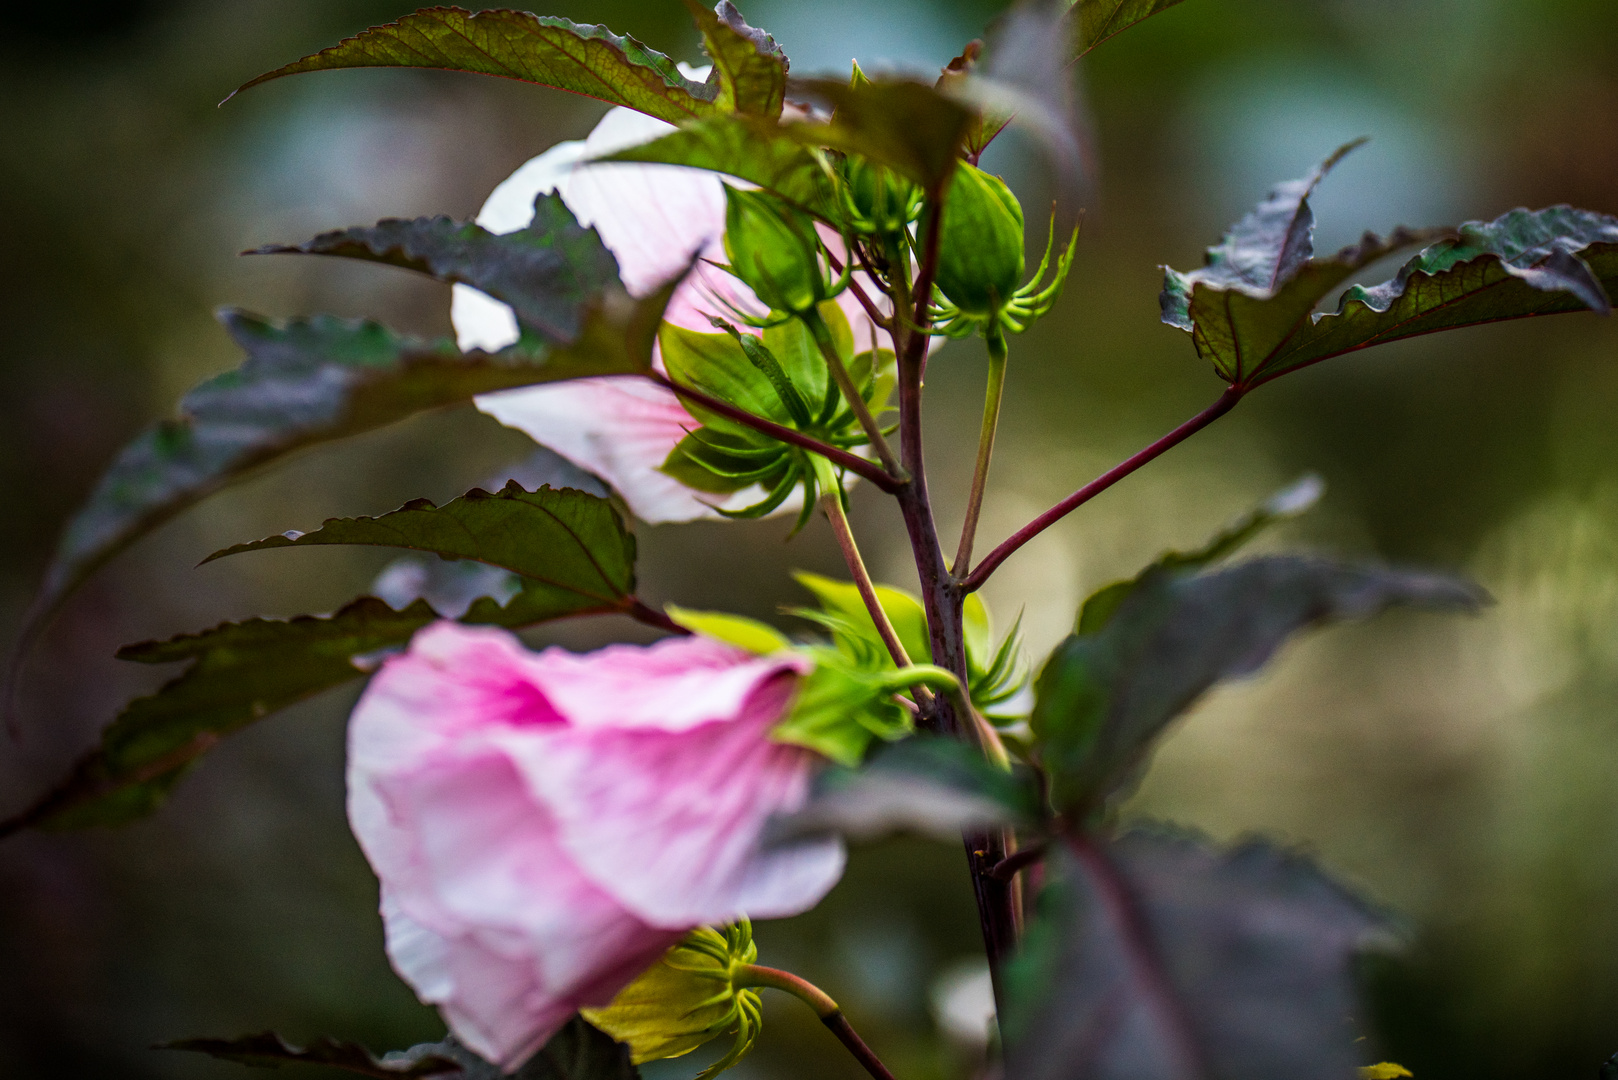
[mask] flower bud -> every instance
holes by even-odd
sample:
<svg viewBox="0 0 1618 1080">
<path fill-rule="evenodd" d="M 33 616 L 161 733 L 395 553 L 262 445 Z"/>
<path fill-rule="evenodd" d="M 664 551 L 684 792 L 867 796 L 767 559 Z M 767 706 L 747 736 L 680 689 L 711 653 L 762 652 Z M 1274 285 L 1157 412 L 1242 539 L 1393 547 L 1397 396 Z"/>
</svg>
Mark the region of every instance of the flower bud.
<svg viewBox="0 0 1618 1080">
<path fill-rule="evenodd" d="M 756 1038 L 762 1018 L 757 992 L 734 987 L 735 972 L 757 958 L 749 923 L 745 920 L 720 932 L 706 926 L 692 931 L 603 1008 L 584 1008 L 580 1012 L 591 1024 L 629 1047 L 633 1064 L 681 1056 L 720 1036 L 734 1032 L 736 1038 L 731 1050 L 700 1076 L 709 1078 L 731 1065 L 747 1052 Z"/>
<path fill-rule="evenodd" d="M 958 165 L 946 196 L 941 227 L 939 260 L 936 281 L 943 294 L 963 313 L 976 316 L 993 316 L 1011 299 L 1021 283 L 1025 268 L 1023 245 L 1024 218 L 1020 205 L 1003 180 L 964 162 Z"/>
<path fill-rule="evenodd" d="M 920 189 L 904 178 L 883 167 L 857 157 L 850 157 L 844 168 L 852 220 L 857 228 L 876 234 L 890 234 L 904 231 L 915 219 L 922 202 Z"/>
<path fill-rule="evenodd" d="M 752 289 L 756 296 L 773 310 L 792 313 L 805 312 L 829 297 L 830 291 L 819 258 L 819 239 L 812 217 L 761 191 L 746 191 L 727 186 L 726 230 L 723 242 L 732 273 Z"/>
</svg>

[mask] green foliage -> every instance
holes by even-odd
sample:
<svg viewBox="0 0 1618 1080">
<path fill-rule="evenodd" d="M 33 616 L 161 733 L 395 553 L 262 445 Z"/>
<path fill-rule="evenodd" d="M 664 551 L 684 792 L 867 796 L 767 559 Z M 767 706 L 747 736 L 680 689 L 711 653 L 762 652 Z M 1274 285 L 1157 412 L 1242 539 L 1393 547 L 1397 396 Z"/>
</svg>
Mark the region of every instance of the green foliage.
<svg viewBox="0 0 1618 1080">
<path fill-rule="evenodd" d="M 1178 4 L 1182 0 L 1076 0 L 1071 8 L 1079 26 L 1074 44 L 1076 57 L 1083 57 L 1099 45 L 1139 22 Z"/>
<path fill-rule="evenodd" d="M 972 109 L 923 84 L 901 80 L 868 80 L 853 84 L 832 80 L 804 80 L 794 83 L 796 89 L 828 101 L 836 108 L 831 120 L 784 124 L 779 131 L 807 145 L 828 147 L 887 166 L 931 192 L 940 192 L 959 161 L 959 155 L 976 116 Z"/>
<path fill-rule="evenodd" d="M 831 298 L 838 291 L 828 279 L 820 254 L 820 242 L 813 220 L 802 211 L 768 193 L 727 187 L 724 244 L 730 270 L 772 311 L 798 315 Z"/>
<path fill-rule="evenodd" d="M 1476 610 L 1484 599 L 1476 588 L 1450 577 L 1297 557 L 1271 556 L 1200 575 L 1150 570 L 1098 631 L 1067 637 L 1049 657 L 1035 684 L 1037 697 L 1031 723 L 1040 759 L 1050 774 L 1053 801 L 1058 810 L 1079 821 L 1100 809 L 1137 776 L 1158 736 L 1218 681 L 1255 673 L 1289 637 L 1308 627 L 1334 621 L 1363 618 L 1395 605 L 1462 611 Z"/>
<path fill-rule="evenodd" d="M 863 657 L 852 657 L 838 648 L 812 647 L 803 650 L 814 661 L 815 667 L 804 679 L 790 708 L 770 734 L 773 740 L 809 748 L 845 767 L 858 766 L 875 740 L 892 742 L 908 736 L 915 728 L 910 710 L 896 701 L 895 694 L 920 685 L 946 692 L 958 685 L 953 674 L 928 664 L 885 669 Z"/>
<path fill-rule="evenodd" d="M 394 1055 L 379 1060 L 359 1044 L 329 1037 L 317 1038 L 305 1048 L 294 1047 L 277 1033 L 267 1031 L 232 1039 L 210 1038 L 188 1038 L 160 1044 L 159 1049 L 191 1051 L 250 1067 L 278 1068 L 286 1064 L 316 1065 L 383 1080 L 409 1080 L 444 1075 L 452 1071 L 460 1075 L 458 1061 L 444 1054 L 424 1052 L 405 1062 Z"/>
<path fill-rule="evenodd" d="M 254 254 L 316 254 L 372 261 L 425 273 L 443 282 L 467 284 L 511 306 L 521 325 L 539 334 L 547 343 L 568 344 L 578 339 L 589 301 L 618 282 L 618 264 L 594 230 L 581 227 L 557 194 L 542 194 L 536 198 L 533 220 L 525 229 L 496 235 L 471 222 L 456 222 L 444 216 L 411 220 L 387 219 L 372 227 L 327 232 L 299 246 L 274 245 L 257 249 Z"/>
<path fill-rule="evenodd" d="M 715 90 L 714 103 L 722 112 L 754 115 L 773 120 L 780 116 L 784 102 L 788 65 L 787 57 L 768 34 L 747 24 L 730 0 L 722 0 L 713 12 L 696 0 L 684 0 L 703 38 L 704 49 L 714 65 L 708 88 Z"/>
<path fill-rule="evenodd" d="M 404 647 L 416 630 L 442 617 L 420 599 L 399 612 L 374 597 L 362 597 L 332 615 L 227 623 L 205 632 L 123 648 L 120 658 L 151 664 L 189 662 L 188 670 L 152 695 L 131 701 L 103 734 L 101 742 L 66 781 L 20 815 L 0 825 L 0 835 L 34 824 L 65 828 L 122 823 L 154 811 L 187 769 L 222 737 L 300 701 L 364 676 L 384 652 Z M 503 605 L 488 596 L 475 601 L 460 619 L 466 624 L 521 627 L 575 615 L 635 611 L 634 539 L 609 501 L 572 490 L 543 488 L 531 493 L 514 484 L 493 495 L 477 489 L 441 508 L 421 499 L 381 518 L 331 519 L 318 531 L 239 545 L 209 558 L 265 548 L 333 544 L 396 546 L 499 566 L 524 576 L 523 589 Z"/>
<path fill-rule="evenodd" d="M 1198 352 L 1231 384 L 1246 389 L 1320 360 L 1406 337 L 1500 320 L 1589 309 L 1609 311 L 1608 290 L 1618 284 L 1618 218 L 1564 207 L 1536 211 L 1515 210 L 1489 223 L 1470 222 L 1408 261 L 1394 279 L 1373 288 L 1352 287 L 1343 295 L 1336 314 L 1315 314 L 1316 305 L 1357 271 L 1398 249 L 1452 231 L 1396 232 L 1385 240 L 1368 234 L 1361 243 L 1323 260 L 1313 257 L 1311 193 L 1333 164 L 1357 143 L 1334 154 L 1306 178 L 1282 184 L 1208 253 L 1208 265 L 1189 274 L 1167 269 L 1161 301 L 1164 322 L 1190 332 Z"/>
<path fill-rule="evenodd" d="M 1063 843 L 1048 864 L 1038 915 L 1007 978 L 1010 999 L 1006 1020 L 1007 1074 L 1025 1080 L 1154 1080 L 1193 1076 L 1283 1080 L 1305 1077 L 1353 1077 L 1359 1060 L 1359 1034 L 1346 1019 L 1355 1014 L 1352 957 L 1381 926 L 1377 914 L 1306 859 L 1253 841 L 1224 852 L 1190 836 L 1138 829 L 1114 840 L 1079 838 Z"/>
<path fill-rule="evenodd" d="M 1002 179 L 962 162 L 951 182 L 941 224 L 937 285 L 961 313 L 993 320 L 1021 286 L 1025 266 L 1023 249 L 1024 221 L 1021 206 Z"/>
<path fill-rule="evenodd" d="M 537 16 L 521 11 L 497 10 L 472 13 L 451 6 L 422 9 L 391 24 L 374 27 L 339 44 L 255 78 L 238 89 L 236 93 L 283 76 L 307 72 L 366 67 L 431 68 L 492 75 L 542 85 L 625 106 L 675 124 L 721 111 L 717 78 L 704 85 L 684 78 L 673 60 L 628 36 L 615 35 L 602 26 L 577 24 L 565 18 Z"/>
</svg>

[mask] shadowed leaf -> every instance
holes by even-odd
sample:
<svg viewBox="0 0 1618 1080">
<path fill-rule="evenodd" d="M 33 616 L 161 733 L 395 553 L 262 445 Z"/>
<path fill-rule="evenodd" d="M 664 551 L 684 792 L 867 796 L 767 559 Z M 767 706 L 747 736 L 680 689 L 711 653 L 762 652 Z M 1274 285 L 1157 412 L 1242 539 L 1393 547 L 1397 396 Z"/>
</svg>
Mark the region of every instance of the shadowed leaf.
<svg viewBox="0 0 1618 1080">
<path fill-rule="evenodd" d="M 1189 552 L 1168 551 L 1133 578 L 1112 583 L 1093 593 L 1082 606 L 1074 632 L 1079 635 L 1090 635 L 1102 629 L 1127 597 L 1154 575 L 1162 572 L 1199 570 L 1234 553 L 1271 525 L 1301 515 L 1313 507 L 1324 491 L 1323 480 L 1311 473 L 1273 494 L 1261 504 L 1221 531 L 1202 547 Z"/>
<path fill-rule="evenodd" d="M 385 1062 L 376 1058 L 358 1044 L 326 1037 L 317 1038 L 305 1048 L 294 1047 L 273 1031 L 231 1039 L 211 1038 L 191 1038 L 160 1044 L 158 1048 L 196 1052 L 251 1067 L 276 1068 L 286 1064 L 318 1065 L 385 1080 L 416 1080 L 429 1077 L 449 1078 L 461 1075 L 461 1065 L 451 1058 L 440 1054 L 424 1054 L 411 1061 Z"/>
<path fill-rule="evenodd" d="M 1076 0 L 1072 7 L 1072 14 L 1079 27 L 1074 45 L 1076 57 L 1082 57 L 1102 43 L 1139 22 L 1178 4 L 1182 0 Z"/>
<path fill-rule="evenodd" d="M 289 74 L 350 68 L 385 67 L 431 68 L 497 76 L 547 86 L 634 109 L 674 124 L 721 111 L 715 100 L 721 87 L 716 77 L 704 85 L 684 77 L 673 60 L 628 36 L 619 36 L 598 25 L 582 25 L 560 17 L 542 17 L 519 11 L 495 10 L 472 13 L 454 6 L 423 9 L 390 24 L 374 27 L 339 44 L 255 78 L 239 88 L 235 93 Z"/>
<path fill-rule="evenodd" d="M 1209 250 L 1207 266 L 1185 274 L 1167 268 L 1161 299 L 1163 321 L 1191 333 L 1198 352 L 1230 383 L 1247 389 L 1311 363 L 1378 344 L 1432 332 L 1507 319 L 1588 309 L 1610 311 L 1609 290 L 1618 285 L 1618 218 L 1562 206 L 1539 211 L 1515 210 L 1491 222 L 1470 222 L 1455 230 L 1397 231 L 1386 240 L 1367 233 L 1362 242 L 1325 259 L 1314 258 L 1309 195 L 1350 144 L 1305 178 L 1278 186 L 1264 204 L 1237 224 L 1218 246 Z M 1335 314 L 1316 313 L 1319 303 L 1357 271 L 1399 249 L 1446 236 L 1411 259 L 1392 280 L 1373 288 L 1356 286 L 1346 291 Z"/>
<path fill-rule="evenodd" d="M 1031 723 L 1043 764 L 1051 774 L 1053 803 L 1076 820 L 1097 809 L 1137 775 L 1158 736 L 1217 682 L 1256 672 L 1287 639 L 1301 630 L 1327 622 L 1367 617 L 1395 604 L 1464 612 L 1478 609 L 1484 598 L 1477 588 L 1450 577 L 1290 556 L 1271 556 L 1196 576 L 1151 570 L 1098 632 L 1067 637 L 1050 656 L 1036 683 L 1036 702 Z"/>
<path fill-rule="evenodd" d="M 222 737 L 293 704 L 364 676 L 385 652 L 405 647 L 415 631 L 443 616 L 422 600 L 398 610 L 367 596 L 329 616 L 227 623 L 202 633 L 125 647 L 119 657 L 148 664 L 189 662 L 187 670 L 152 695 L 131 701 L 103 734 L 101 743 L 63 782 L 27 810 L 0 825 L 0 836 L 34 824 L 65 828 L 123 823 L 154 811 L 185 772 Z M 523 589 L 503 604 L 487 596 L 473 601 L 459 620 L 466 624 L 522 627 L 574 615 L 628 611 L 639 602 L 633 597 L 635 542 L 610 502 L 577 491 L 544 489 L 529 494 L 513 484 L 494 496 L 477 490 L 439 509 L 422 500 L 381 518 L 335 519 L 299 540 L 278 537 L 229 551 L 310 544 L 380 544 L 477 559 L 527 575 Z"/>
<path fill-rule="evenodd" d="M 712 99 L 721 112 L 750 114 L 773 120 L 781 115 L 789 65 L 786 56 L 770 35 L 747 24 L 730 0 L 721 0 L 715 10 L 709 10 L 697 0 L 684 0 L 703 38 L 704 49 L 714 66 L 709 85 L 717 90 Z"/>
<path fill-rule="evenodd" d="M 547 593 L 558 610 L 574 604 L 583 609 L 611 608 L 626 602 L 634 588 L 635 541 L 609 501 L 574 490 L 543 488 L 530 493 L 514 482 L 494 495 L 477 488 L 439 508 L 426 499 L 415 500 L 400 509 L 376 518 L 330 519 L 313 532 L 280 535 L 214 552 L 204 562 L 247 551 L 319 545 L 366 545 L 398 547 L 434 553 L 445 558 L 473 560 L 509 570 L 528 579 L 526 591 L 530 594 Z"/>
<path fill-rule="evenodd" d="M 1138 829 L 1110 843 L 1083 838 L 1061 846 L 1047 861 L 1048 883 L 1040 897 L 1040 913 L 1008 975 L 1007 1074 L 1023 1080 L 1297 1080 L 1302 1077 L 1354 1077 L 1359 1062 L 1351 965 L 1353 957 L 1379 930 L 1377 914 L 1305 859 L 1253 841 L 1224 852 L 1186 836 Z"/>
<path fill-rule="evenodd" d="M 829 147 L 890 166 L 928 190 L 936 190 L 950 177 L 977 113 L 924 83 L 901 80 L 864 80 L 855 85 L 840 80 L 794 80 L 793 90 L 828 102 L 836 108 L 831 120 L 784 124 L 778 129 L 806 145 Z"/>
<path fill-rule="evenodd" d="M 521 230 L 496 235 L 471 222 L 457 222 L 445 216 L 410 220 L 385 219 L 378 224 L 325 233 L 301 245 L 269 245 L 248 254 L 310 254 L 345 257 L 386 264 L 427 274 L 441 281 L 469 285 L 512 306 L 519 321 L 551 343 L 568 343 L 578 338 L 587 301 L 618 281 L 617 264 L 594 230 L 580 227 L 557 194 L 542 194 L 536 198 L 532 222 Z"/>
</svg>

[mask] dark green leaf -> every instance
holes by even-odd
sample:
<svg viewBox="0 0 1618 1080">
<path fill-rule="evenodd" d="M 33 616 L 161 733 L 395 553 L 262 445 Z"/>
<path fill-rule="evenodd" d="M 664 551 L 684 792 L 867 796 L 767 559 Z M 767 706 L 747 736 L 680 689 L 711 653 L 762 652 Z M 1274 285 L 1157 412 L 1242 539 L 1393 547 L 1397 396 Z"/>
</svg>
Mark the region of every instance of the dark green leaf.
<svg viewBox="0 0 1618 1080">
<path fill-rule="evenodd" d="M 704 48 L 713 64 L 710 86 L 717 85 L 714 103 L 721 111 L 759 116 L 773 121 L 782 113 L 788 66 L 786 56 L 770 35 L 747 24 L 730 0 L 722 0 L 712 12 L 696 0 L 684 0 L 703 38 Z"/>
<path fill-rule="evenodd" d="M 1041 817 L 1037 792 L 1026 772 L 1006 772 L 988 763 L 976 749 L 959 740 L 919 736 L 880 748 L 862 768 L 830 768 L 817 779 L 815 793 L 803 810 L 772 822 L 771 837 L 775 843 L 790 843 L 803 838 L 837 832 L 855 840 L 869 840 L 897 832 L 911 832 L 947 840 L 957 839 L 964 830 L 1035 821 Z"/>
<path fill-rule="evenodd" d="M 1077 0 L 1073 5 L 1073 14 L 1078 24 L 1078 34 L 1074 43 L 1077 57 L 1083 57 L 1100 44 L 1135 24 L 1178 4 L 1182 0 Z"/>
<path fill-rule="evenodd" d="M 70 591 L 125 546 L 194 503 L 260 467 L 309 446 L 361 433 L 425 410 L 463 402 L 480 393 L 576 377 L 648 371 L 651 345 L 673 284 L 642 300 L 632 300 L 616 284 L 589 300 L 574 344 L 549 350 L 519 346 L 493 354 L 460 352 L 453 343 L 401 337 L 374 323 L 318 317 L 275 324 L 243 312 L 225 311 L 221 320 L 249 357 L 242 367 L 201 384 L 182 399 L 179 418 L 158 424 L 123 449 L 66 529 L 31 612 L 30 627 L 37 627 Z"/>
<path fill-rule="evenodd" d="M 456 1060 L 442 1053 L 425 1053 L 408 1061 L 380 1061 L 358 1044 L 322 1036 L 301 1049 L 291 1045 L 275 1032 L 263 1032 L 233 1039 L 207 1038 L 184 1039 L 158 1045 L 160 1049 L 192 1051 L 250 1067 L 277 1068 L 286 1064 L 318 1065 L 385 1080 L 415 1080 L 419 1078 L 459 1076 L 462 1067 Z"/>
<path fill-rule="evenodd" d="M 1023 1080 L 1297 1080 L 1304 1077 L 1351 1079 L 1359 1062 L 1352 976 L 1352 957 L 1377 936 L 1381 921 L 1372 910 L 1304 858 L 1253 841 L 1224 852 L 1189 837 L 1141 830 L 1108 843 L 1084 838 L 1060 847 L 1047 861 L 1048 883 L 1040 897 L 1040 913 L 1008 975 L 1007 1074 Z"/>
<path fill-rule="evenodd" d="M 529 493 L 513 481 L 497 494 L 475 489 L 440 508 L 424 498 L 377 518 L 330 519 L 314 532 L 284 534 L 234 546 L 212 554 L 204 562 L 247 551 L 332 544 L 389 546 L 429 552 L 448 558 L 473 560 L 509 570 L 528 579 L 527 592 L 534 601 L 542 592 L 558 612 L 613 609 L 623 604 L 634 591 L 635 541 L 610 501 L 573 490 L 544 488 Z"/>
<path fill-rule="evenodd" d="M 619 36 L 598 25 L 581 25 L 559 17 L 540 17 L 521 11 L 495 10 L 472 13 L 456 7 L 425 8 L 390 24 L 374 27 L 339 44 L 251 80 L 237 92 L 286 75 L 347 68 L 386 67 L 432 68 L 492 75 L 547 86 L 638 110 L 673 124 L 716 113 L 719 83 L 713 79 L 706 85 L 684 78 L 673 60 L 628 36 Z"/>
<path fill-rule="evenodd" d="M 1172 720 L 1187 710 L 1216 682 L 1256 672 L 1285 640 L 1303 629 L 1327 622 L 1366 617 L 1395 604 L 1443 610 L 1474 611 L 1485 599 L 1477 588 L 1450 577 L 1296 557 L 1273 556 L 1255 559 L 1223 570 L 1193 576 L 1153 570 L 1130 594 L 1098 633 L 1070 636 L 1052 653 L 1036 683 L 1037 700 L 1031 721 L 1042 762 L 1050 773 L 1056 807 L 1079 819 L 1099 807 L 1137 774 L 1153 744 Z"/>
<path fill-rule="evenodd" d="M 68 778 L 27 810 L 0 825 L 0 836 L 34 825 L 64 828 L 119 824 L 152 813 L 193 763 L 226 735 L 286 707 L 364 676 L 382 653 L 404 647 L 415 631 L 442 616 L 420 599 L 401 610 L 366 596 L 329 616 L 227 623 L 202 633 L 125 647 L 119 658 L 145 663 L 190 662 L 186 671 L 152 695 L 131 701 L 103 734 L 100 747 L 83 759 Z M 608 502 L 580 492 L 543 490 L 531 494 L 511 486 L 495 496 L 476 491 L 438 510 L 419 503 L 378 519 L 332 520 L 309 543 L 383 543 L 426 550 L 478 550 L 537 575 L 504 605 L 486 596 L 473 602 L 460 621 L 468 624 L 522 627 L 573 615 L 627 610 L 632 605 L 634 541 Z M 243 548 L 297 544 L 285 538 Z M 456 537 L 457 522 L 468 532 Z"/>
<path fill-rule="evenodd" d="M 1109 584 L 1091 595 L 1082 606 L 1075 630 L 1077 635 L 1089 635 L 1100 631 L 1112 617 L 1124 600 L 1153 575 L 1161 572 L 1199 570 L 1234 553 L 1257 535 L 1272 525 L 1304 513 L 1313 507 L 1323 493 L 1324 485 L 1318 476 L 1310 474 L 1272 495 L 1262 503 L 1220 532 L 1201 548 L 1188 552 L 1168 551 L 1133 578 Z"/>
<path fill-rule="evenodd" d="M 582 228 L 557 194 L 541 194 L 536 198 L 533 222 L 519 231 L 495 235 L 473 223 L 457 222 L 444 216 L 411 220 L 387 219 L 375 225 L 325 233 L 298 246 L 273 245 L 257 249 L 249 254 L 317 254 L 373 261 L 429 274 L 438 280 L 469 285 L 511 306 L 520 322 L 552 343 L 567 344 L 578 338 L 587 301 L 618 282 L 618 265 L 593 229 Z"/>
<path fill-rule="evenodd" d="M 1512 318 L 1590 309 L 1609 311 L 1608 289 L 1618 285 L 1618 218 L 1560 206 L 1540 211 L 1515 210 L 1490 223 L 1471 222 L 1455 230 L 1397 231 L 1385 240 L 1369 234 L 1359 243 L 1323 260 L 1313 257 L 1310 194 L 1331 165 L 1350 147 L 1340 151 L 1307 177 L 1278 186 L 1264 204 L 1237 224 L 1220 245 L 1209 250 L 1207 266 L 1187 274 L 1167 269 L 1161 300 L 1163 321 L 1192 333 L 1196 349 L 1230 383 L 1248 389 L 1286 372 L 1340 354 L 1420 334 Z M 1374 288 L 1353 287 L 1344 294 L 1336 314 L 1318 314 L 1315 307 L 1354 273 L 1398 249 L 1449 236 L 1418 254 L 1390 281 Z"/>
<path fill-rule="evenodd" d="M 657 163 L 708 169 L 749 181 L 821 218 L 835 222 L 842 219 L 832 176 L 822 156 L 790 135 L 781 125 L 754 116 L 717 116 L 693 122 L 654 141 L 605 156 L 599 160 Z"/>
<path fill-rule="evenodd" d="M 854 85 L 836 80 L 797 80 L 792 84 L 795 91 L 830 102 L 836 108 L 832 120 L 785 124 L 778 129 L 806 145 L 827 147 L 859 155 L 892 168 L 929 191 L 939 191 L 952 173 L 977 113 L 923 83 L 900 80 L 867 80 Z"/>
</svg>

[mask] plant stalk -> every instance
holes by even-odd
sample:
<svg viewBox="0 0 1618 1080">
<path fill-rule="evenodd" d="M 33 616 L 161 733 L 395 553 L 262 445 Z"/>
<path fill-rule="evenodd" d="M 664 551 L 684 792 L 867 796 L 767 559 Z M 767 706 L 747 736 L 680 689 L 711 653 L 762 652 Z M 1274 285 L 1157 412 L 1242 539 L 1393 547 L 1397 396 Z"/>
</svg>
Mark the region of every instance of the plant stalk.
<svg viewBox="0 0 1618 1080">
<path fill-rule="evenodd" d="M 829 522 L 841 552 L 877 630 L 897 666 L 908 667 L 912 662 L 876 593 L 874 584 L 862 559 L 843 504 L 843 492 L 836 476 L 829 464 L 823 458 L 812 458 L 817 480 L 821 488 L 820 507 Z M 928 693 L 924 688 L 916 687 L 920 695 Z"/>
<path fill-rule="evenodd" d="M 960 584 L 965 593 L 976 591 L 1003 562 L 1029 541 L 1072 511 L 1132 473 L 1209 425 L 1232 409 L 1246 392 L 1246 388 L 1229 386 L 1214 404 L 1151 444 L 1081 488 L 1024 526 L 993 550 Z"/>
<path fill-rule="evenodd" d="M 736 970 L 732 984 L 737 987 L 766 987 L 784 991 L 798 998 L 814 1010 L 824 1024 L 845 1046 L 875 1080 L 894 1080 L 893 1075 L 855 1031 L 838 1005 L 830 996 L 806 980 L 789 972 L 760 965 L 746 965 Z"/>
<path fill-rule="evenodd" d="M 952 571 L 953 577 L 960 578 L 967 574 L 989 473 L 1000 412 L 1007 365 L 1007 345 L 1003 329 L 993 322 L 986 336 L 989 355 L 988 377 L 977 458 L 960 541 Z"/>
<path fill-rule="evenodd" d="M 809 330 L 843 396 L 853 411 L 883 467 L 891 475 L 902 475 L 899 465 L 866 401 L 855 386 L 838 352 L 829 329 L 816 309 L 811 309 L 798 315 Z"/>
</svg>

